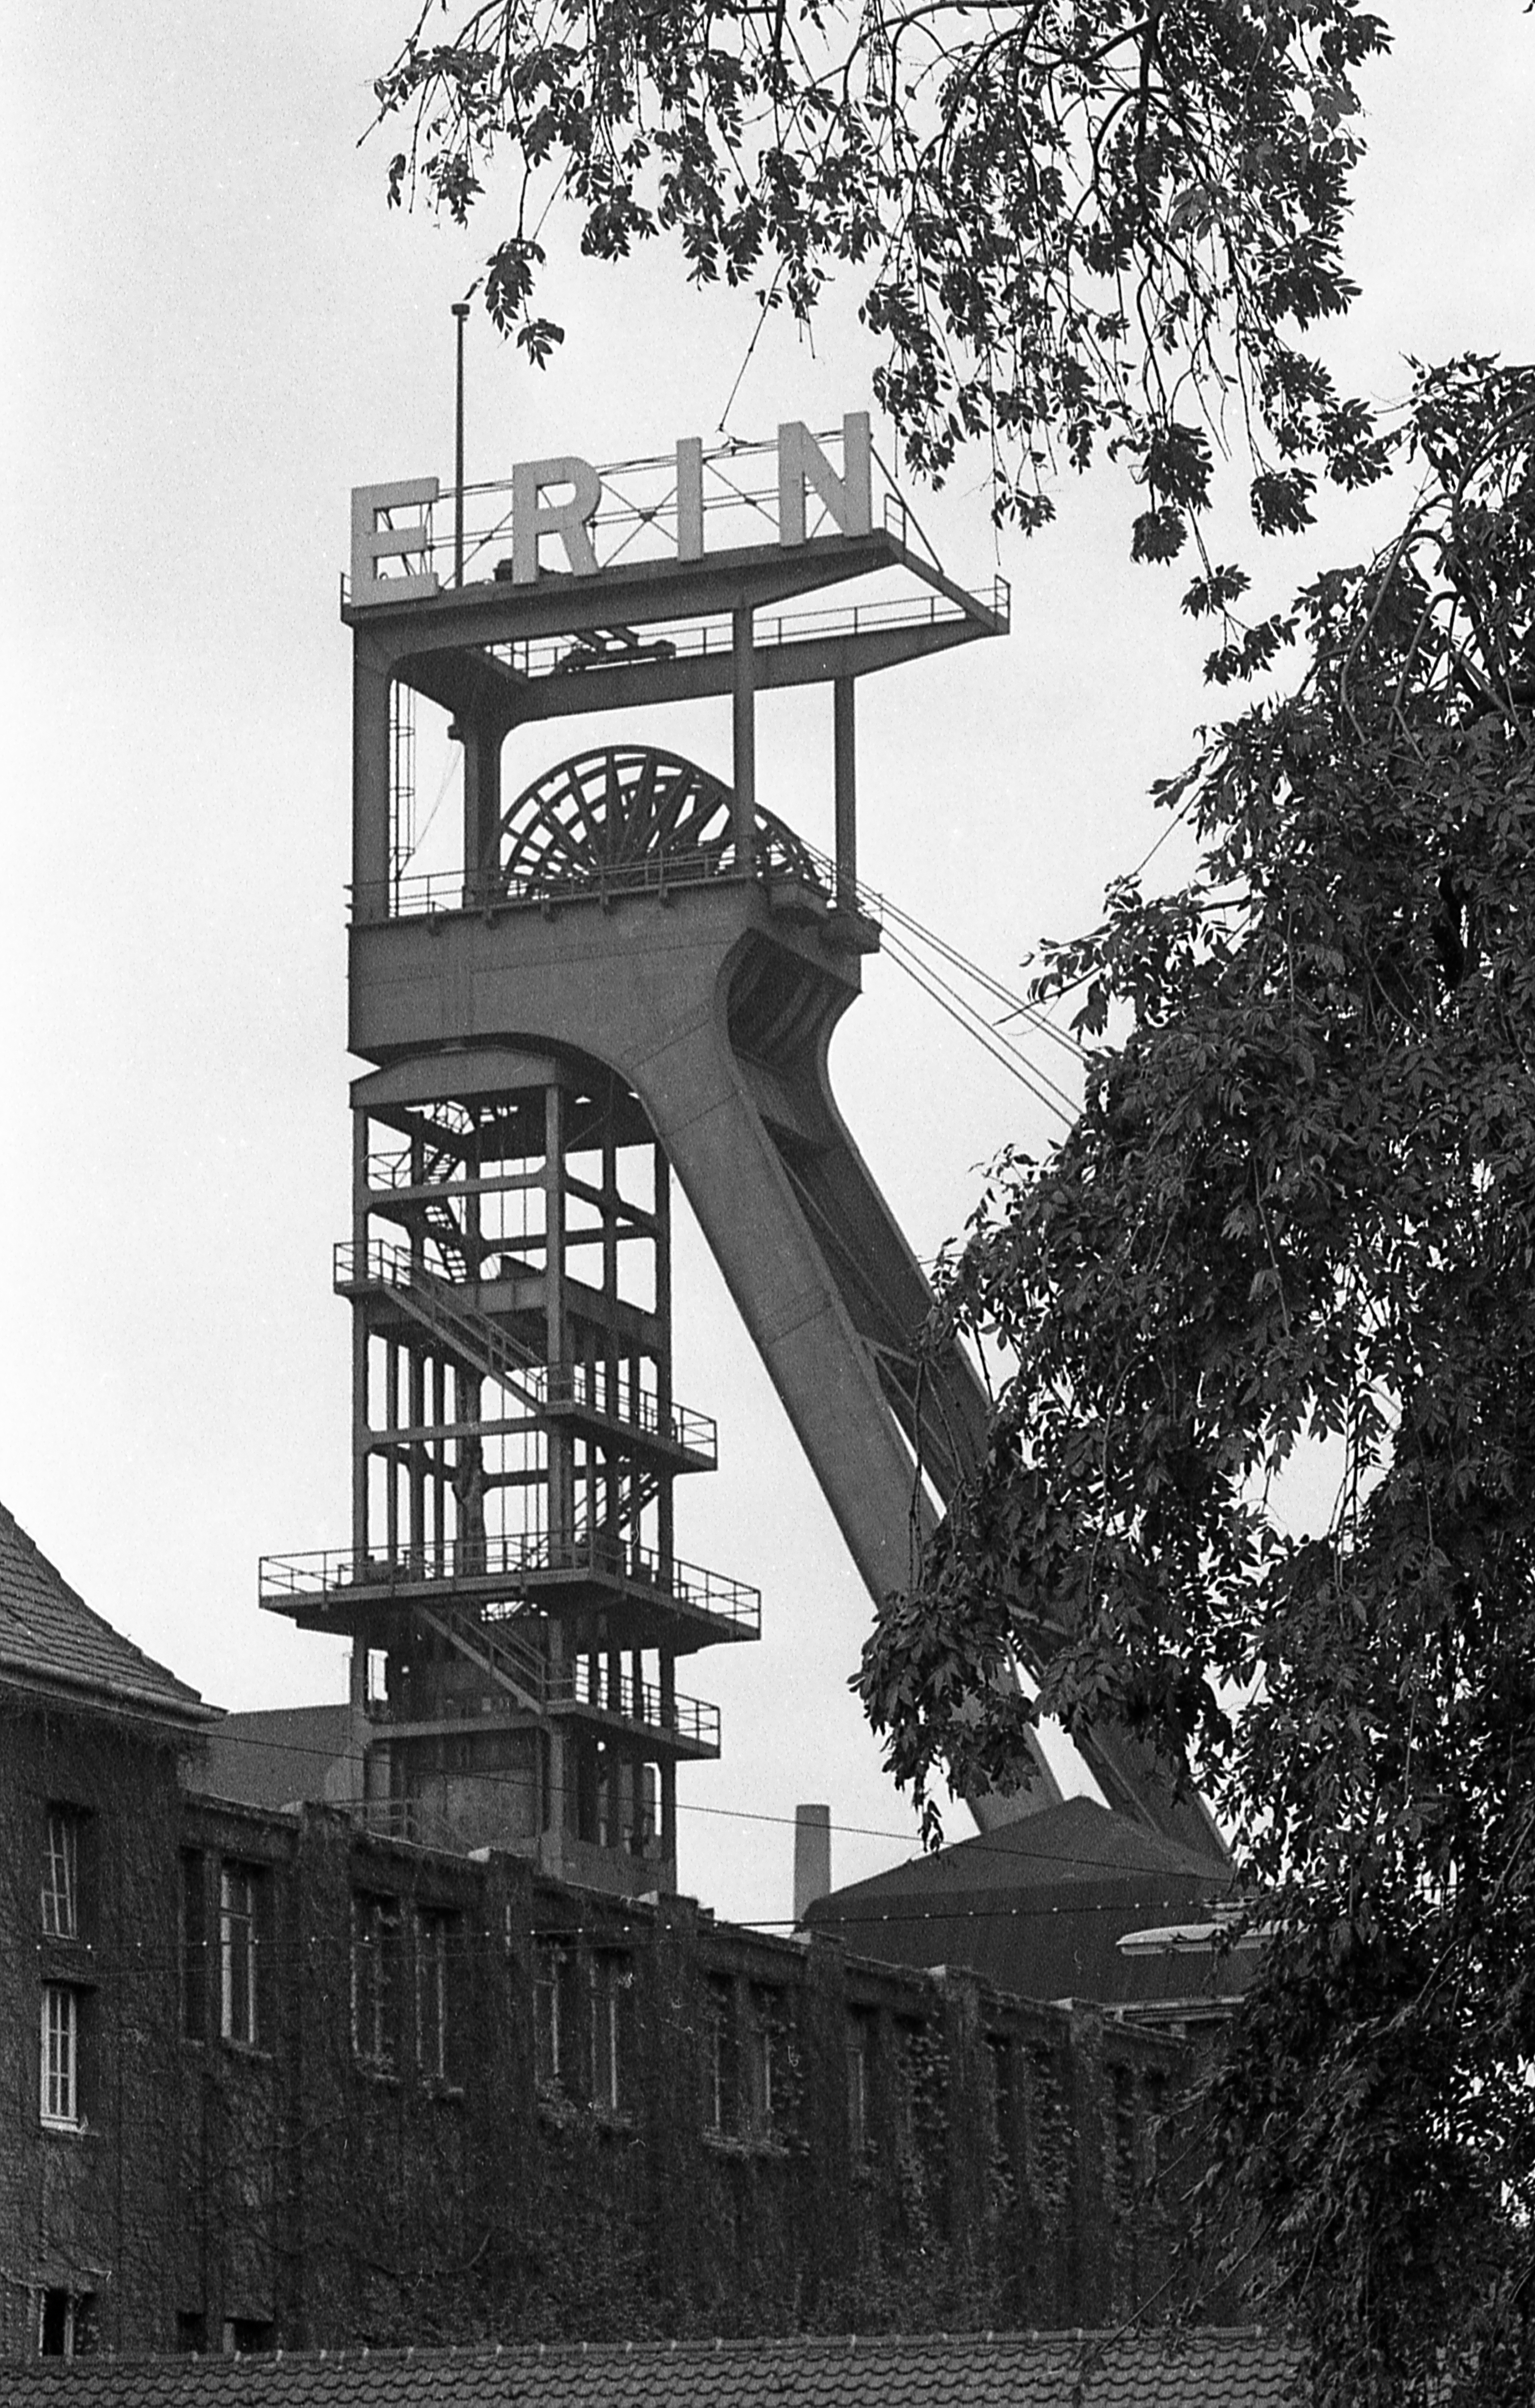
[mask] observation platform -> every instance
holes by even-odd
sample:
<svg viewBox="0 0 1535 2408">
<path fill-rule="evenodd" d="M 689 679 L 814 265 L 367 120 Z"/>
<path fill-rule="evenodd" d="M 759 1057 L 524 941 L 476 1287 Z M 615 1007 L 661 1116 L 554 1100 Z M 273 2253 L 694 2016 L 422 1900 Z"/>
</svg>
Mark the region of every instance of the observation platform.
<svg viewBox="0 0 1535 2408">
<path fill-rule="evenodd" d="M 377 638 L 410 686 L 459 717 L 498 716 L 504 724 L 728 695 L 744 681 L 756 692 L 850 680 L 976 638 L 1008 632 L 1011 592 L 1001 577 L 972 592 L 947 573 L 890 473 L 869 445 L 866 419 L 785 452 L 783 429 L 776 442 L 681 447 L 677 452 L 589 467 L 581 462 L 538 464 L 588 488 L 586 501 L 545 516 L 546 538 L 566 532 L 567 568 L 538 558 L 530 490 L 515 475 L 441 494 L 434 479 L 391 489 L 360 489 L 402 540 L 381 545 L 369 520 L 363 575 L 342 580 L 341 615 L 350 627 Z M 878 577 L 888 590 L 853 605 L 794 610 L 784 605 L 840 582 Z M 842 478 L 815 477 L 825 444 L 842 447 Z M 792 503 L 791 466 L 822 489 Z"/>
<path fill-rule="evenodd" d="M 374 1618 L 380 1606 L 450 1610 L 522 1600 L 557 1613 L 576 1650 L 664 1648 L 680 1655 L 724 1641 L 755 1641 L 761 1636 L 761 1592 L 719 1573 L 676 1560 L 668 1567 L 653 1549 L 598 1534 L 538 1534 L 442 1541 L 423 1549 L 366 1553 L 332 1549 L 261 1558 L 258 1598 L 264 1609 L 285 1613 L 301 1627 L 334 1632 L 350 1630 L 361 1613 Z"/>
</svg>

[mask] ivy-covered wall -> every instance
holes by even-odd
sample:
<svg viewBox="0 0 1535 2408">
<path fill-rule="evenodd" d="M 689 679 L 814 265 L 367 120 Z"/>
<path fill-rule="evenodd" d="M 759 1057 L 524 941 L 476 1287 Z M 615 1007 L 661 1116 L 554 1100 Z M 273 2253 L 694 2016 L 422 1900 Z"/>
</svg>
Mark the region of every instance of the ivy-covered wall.
<svg viewBox="0 0 1535 2408">
<path fill-rule="evenodd" d="M 180 2180 L 174 2117 L 179 2050 L 176 2013 L 177 1851 L 183 1804 L 178 1785 L 177 1742 L 163 1730 L 112 1713 L 74 1712 L 0 1684 L 0 2357 L 36 2352 L 45 2300 L 67 2309 L 80 2343 L 126 2352 L 163 2346 L 166 2330 L 167 2243 L 177 2226 Z M 71 2116 L 46 2120 L 44 2001 L 50 1990 L 72 2000 L 72 2095 L 53 2098 Z M 66 1827 L 68 1871 L 49 1887 L 50 1817 Z"/>
<path fill-rule="evenodd" d="M 161 1768 L 108 1783 L 104 1752 L 91 1810 L 121 1871 L 99 1926 L 93 1978 L 112 2035 L 100 2064 L 115 2106 L 79 2135 L 37 2130 L 36 1951 L 0 1950 L 0 2064 L 17 2150 L 0 2134 L 0 2261 L 8 2278 L 5 2352 L 36 2348 L 35 2295 L 45 2224 L 61 2266 L 98 2268 L 96 2338 L 111 2347 L 326 2347 L 491 2338 L 626 2338 L 1108 2323 L 1156 2290 L 1169 2268 L 1167 2211 L 1147 2195 L 1159 2120 L 1174 2128 L 1181 2051 L 1162 2038 L 991 1992 L 975 1979 L 847 1960 L 834 1942 L 774 1940 L 721 1924 L 685 1899 L 625 1904 L 548 1881 L 509 1855 L 468 1859 L 367 1837 L 330 1807 L 277 1814 L 173 1795 Z M 0 1769 L 0 1828 L 33 1834 L 57 1770 L 35 1750 Z M 8 1928 L 30 1931 L 37 1914 L 22 1847 L 7 1846 Z"/>
</svg>

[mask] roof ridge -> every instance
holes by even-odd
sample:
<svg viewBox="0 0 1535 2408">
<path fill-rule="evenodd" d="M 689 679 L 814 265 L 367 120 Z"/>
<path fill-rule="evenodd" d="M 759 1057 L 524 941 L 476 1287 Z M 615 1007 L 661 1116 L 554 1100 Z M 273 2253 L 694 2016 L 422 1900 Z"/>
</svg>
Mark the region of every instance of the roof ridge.
<svg viewBox="0 0 1535 2408">
<path fill-rule="evenodd" d="M 643 2338 L 638 2341 L 477 2342 L 378 2347 L 364 2343 L 343 2347 L 288 2348 L 253 2359 L 230 2359 L 228 2365 L 270 2363 L 279 2356 L 288 2364 L 367 2360 L 426 2366 L 435 2363 L 493 2363 L 524 2356 L 532 2360 L 672 2358 L 684 2355 L 706 2358 L 730 2354 L 891 2351 L 979 2349 L 1013 2351 L 1157 2344 L 1172 2346 L 1264 2344 L 1276 2356 L 1286 2350 L 1284 2337 L 1270 2327 L 1257 2323 L 1237 2326 L 1069 2328 L 867 2332 L 807 2333 L 749 2337 Z M 113 2367 L 177 2364 L 174 2353 L 113 2357 Z M 217 2358 L 200 2361 L 205 2368 L 220 2364 Z"/>
<path fill-rule="evenodd" d="M 9 1647 L 0 1636 L 0 1662 L 37 1682 L 85 1690 L 101 1698 L 116 1695 L 198 1720 L 208 1711 L 198 1692 L 91 1607 L 8 1508 L 0 1501 L 0 1634 L 9 1623 L 19 1637 Z M 67 1621 L 70 1617 L 88 1626 L 78 1652 L 84 1660 L 71 1664 L 67 1656 Z M 7 1555 L 14 1579 L 6 1580 Z"/>
</svg>

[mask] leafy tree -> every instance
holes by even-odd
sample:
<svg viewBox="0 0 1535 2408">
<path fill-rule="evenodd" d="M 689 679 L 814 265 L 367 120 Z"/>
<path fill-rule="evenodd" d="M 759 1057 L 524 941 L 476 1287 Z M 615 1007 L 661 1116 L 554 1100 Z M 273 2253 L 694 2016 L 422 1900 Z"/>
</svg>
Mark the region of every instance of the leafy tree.
<svg viewBox="0 0 1535 2408">
<path fill-rule="evenodd" d="M 896 1774 L 925 1799 L 941 1772 L 966 1791 L 1015 1781 L 1025 1705 L 993 1677 L 1016 1648 L 1049 1653 L 1038 1705 L 1074 1728 L 1118 1715 L 1197 1773 L 1232 1833 L 1270 1942 L 1210 2097 L 1221 2172 L 1210 2229 L 1232 2231 L 1231 2186 L 1280 2305 L 1296 2312 L 1315 2343 L 1315 2397 L 1335 2403 L 1535 2398 L 1535 374 L 1472 359 L 1422 376 L 1400 440 L 1424 480 L 1400 537 L 1370 565 L 1322 576 L 1297 603 L 1311 667 L 1294 694 L 1251 705 L 1157 796 L 1200 839 L 1200 868 L 1182 891 L 1154 898 L 1121 880 L 1097 931 L 1049 952 L 1040 995 L 1074 997 L 1091 1056 L 1082 1116 L 1049 1160 L 1003 1159 L 947 1276 L 941 1320 L 1011 1350 L 985 1463 L 935 1540 L 919 1594 L 892 1600 L 867 1649 L 861 1688 Z M 1297 1461 L 1320 1444 L 1332 1504 L 1297 1528 Z"/>
<path fill-rule="evenodd" d="M 484 295 L 493 319 L 538 362 L 563 333 L 536 308 L 546 211 L 557 200 L 578 213 L 583 252 L 611 262 L 657 236 L 675 240 L 695 283 L 726 280 L 808 321 L 839 266 L 858 275 L 864 321 L 885 348 L 875 388 L 915 470 L 940 479 L 967 437 L 990 441 L 997 513 L 1034 526 L 1049 516 L 1048 472 L 1057 457 L 1083 466 L 1102 446 L 1129 459 L 1142 490 L 1131 548 L 1142 559 L 1174 557 L 1206 502 L 1227 414 L 1253 448 L 1252 512 L 1265 532 L 1304 524 L 1319 472 L 1350 485 L 1376 476 L 1384 457 L 1368 411 L 1298 347 L 1303 332 L 1353 297 L 1338 248 L 1358 143 L 1353 73 L 1388 42 L 1384 22 L 1352 0 L 429 0 L 378 92 L 380 116 L 408 131 L 389 170 L 392 200 L 416 193 L 465 222 L 497 161 L 508 166 L 507 228 L 489 261 Z M 1189 607 L 1229 609 L 1246 585 L 1242 573 L 1202 558 Z M 1274 637 L 1254 631 L 1246 658 L 1268 658 Z"/>
</svg>

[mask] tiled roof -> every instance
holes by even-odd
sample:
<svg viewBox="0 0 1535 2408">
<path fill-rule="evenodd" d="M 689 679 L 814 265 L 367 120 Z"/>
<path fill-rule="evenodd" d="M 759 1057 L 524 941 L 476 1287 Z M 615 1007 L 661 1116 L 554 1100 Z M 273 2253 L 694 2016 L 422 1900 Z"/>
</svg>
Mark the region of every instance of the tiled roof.
<svg viewBox="0 0 1535 2408">
<path fill-rule="evenodd" d="M 210 1714 L 196 1692 L 145 1655 L 88 1607 L 4 1507 L 0 1504 L 0 1682 L 8 1675 L 66 1698 L 87 1697 L 176 1723 L 201 1727 Z"/>
<path fill-rule="evenodd" d="M 39 2408 L 53 2398 L 75 2408 L 1288 2408 L 1295 2398 L 1293 2360 L 1279 2344 L 1254 2330 L 1208 2330 L 1184 2336 L 1171 2349 L 1158 2338 L 1079 2335 L 962 2335 L 680 2344 L 295 2354 L 265 2357 L 0 2363 L 0 2401 L 7 2408 Z"/>
</svg>

